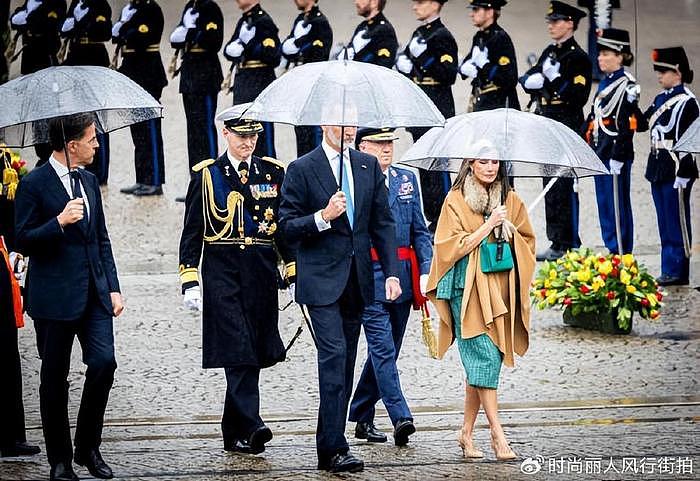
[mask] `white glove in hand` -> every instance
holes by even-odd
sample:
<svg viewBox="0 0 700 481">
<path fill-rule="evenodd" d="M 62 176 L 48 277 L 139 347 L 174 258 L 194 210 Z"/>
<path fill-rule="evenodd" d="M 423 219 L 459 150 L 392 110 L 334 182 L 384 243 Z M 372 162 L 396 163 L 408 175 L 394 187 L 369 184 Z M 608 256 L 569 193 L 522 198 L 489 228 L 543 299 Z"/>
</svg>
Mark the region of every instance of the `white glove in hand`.
<svg viewBox="0 0 700 481">
<path fill-rule="evenodd" d="M 472 51 L 471 57 L 471 61 L 475 66 L 479 68 L 483 68 L 488 62 L 488 48 L 485 46 L 483 50 L 475 46 Z"/>
<path fill-rule="evenodd" d="M 31 13 L 35 10 L 42 4 L 42 0 L 28 0 L 27 4 L 26 9 L 27 14 Z"/>
<path fill-rule="evenodd" d="M 610 162 L 610 170 L 611 174 L 618 175 L 620 175 L 622 169 L 624 165 L 624 163 L 611 159 Z"/>
<path fill-rule="evenodd" d="M 120 21 L 115 22 L 112 28 L 112 37 L 117 38 L 119 37 L 121 27 L 123 26 L 123 21 L 119 20 Z"/>
<path fill-rule="evenodd" d="M 345 60 L 346 58 L 345 52 L 347 51 L 347 60 L 353 60 L 355 56 L 356 52 L 352 46 L 348 46 L 343 49 L 341 49 L 336 58 L 338 60 Z"/>
<path fill-rule="evenodd" d="M 427 49 L 427 45 L 426 41 L 422 38 L 415 35 L 411 40 L 409 47 L 410 52 L 413 57 L 416 58 L 423 54 Z"/>
<path fill-rule="evenodd" d="M 294 301 L 295 299 L 295 283 L 291 283 L 287 289 L 287 291 L 289 295 L 291 300 Z"/>
<path fill-rule="evenodd" d="M 89 11 L 88 7 L 84 5 L 82 1 L 80 1 L 75 7 L 73 11 L 73 15 L 78 22 L 82 20 Z"/>
<path fill-rule="evenodd" d="M 308 34 L 311 31 L 312 27 L 311 23 L 306 23 L 303 19 L 295 24 L 293 32 L 294 38 L 297 39 L 301 38 Z"/>
<path fill-rule="evenodd" d="M 195 286 L 189 288 L 185 290 L 183 303 L 185 307 L 191 310 L 202 311 L 201 291 L 199 286 Z"/>
<path fill-rule="evenodd" d="M 248 25 L 248 23 L 244 22 L 241 27 L 238 38 L 243 44 L 247 44 L 255 37 L 256 31 L 256 27 Z"/>
<path fill-rule="evenodd" d="M 501 225 L 502 229 L 502 235 L 505 240 L 508 241 L 512 238 L 516 231 L 517 230 L 515 226 L 507 219 L 505 219 L 502 223 Z"/>
<path fill-rule="evenodd" d="M 404 54 L 402 54 L 397 57 L 396 66 L 398 71 L 405 74 L 409 74 L 413 68 L 413 63 L 409 57 Z"/>
<path fill-rule="evenodd" d="M 225 53 L 232 58 L 236 58 L 241 56 L 243 52 L 245 47 L 243 43 L 238 39 L 228 44 L 225 49 Z"/>
<path fill-rule="evenodd" d="M 170 37 L 170 43 L 177 44 L 185 42 L 188 29 L 180 24 L 172 33 Z"/>
<path fill-rule="evenodd" d="M 631 84 L 633 85 L 628 85 L 626 89 L 626 98 L 628 102 L 633 103 L 637 102 L 638 101 L 641 90 L 640 86 L 637 84 Z"/>
<path fill-rule="evenodd" d="M 75 25 L 75 19 L 72 17 L 67 17 L 64 21 L 61 30 L 64 33 L 72 31 Z"/>
<path fill-rule="evenodd" d="M 460 67 L 459 71 L 462 76 L 474 78 L 478 75 L 478 71 L 475 65 L 469 60 L 465 60 Z"/>
<path fill-rule="evenodd" d="M 130 2 L 122 9 L 120 19 L 121 22 L 128 22 L 133 16 L 136 13 L 137 9 L 132 6 Z"/>
<path fill-rule="evenodd" d="M 561 64 L 557 61 L 553 62 L 551 58 L 548 57 L 545 61 L 542 67 L 542 73 L 549 81 L 553 81 L 562 75 L 559 72 Z"/>
<path fill-rule="evenodd" d="M 289 37 L 283 42 L 282 46 L 282 50 L 285 55 L 294 55 L 298 53 L 300 49 L 296 46 L 295 42 L 294 44 L 295 38 L 293 37 Z"/>
<path fill-rule="evenodd" d="M 15 277 L 18 281 L 22 281 L 24 277 L 26 269 L 26 263 L 22 254 L 15 252 L 9 252 L 9 261 Z"/>
<path fill-rule="evenodd" d="M 421 274 L 419 278 L 419 281 L 420 291 L 423 296 L 425 296 L 427 291 L 427 287 L 429 275 L 427 274 Z"/>
<path fill-rule="evenodd" d="M 182 25 L 187 29 L 191 29 L 196 27 L 196 22 L 199 16 L 199 12 L 194 11 L 190 6 L 185 12 L 182 19 Z"/>
<path fill-rule="evenodd" d="M 11 24 L 15 26 L 22 26 L 27 24 L 27 18 L 28 12 L 25 10 L 21 10 L 12 16 L 11 20 Z"/>
<path fill-rule="evenodd" d="M 542 88 L 544 84 L 544 76 L 540 73 L 535 73 L 527 77 L 527 78 L 523 84 L 524 88 L 531 90 L 536 90 Z"/>
<path fill-rule="evenodd" d="M 676 189 L 680 189 L 680 188 L 684 189 L 687 188 L 687 184 L 689 183 L 690 179 L 688 178 L 678 177 L 678 175 L 675 179 L 673 187 Z"/>
<path fill-rule="evenodd" d="M 352 47 L 356 53 L 363 49 L 370 43 L 371 39 L 369 38 L 367 29 L 363 29 L 354 36 L 352 40 Z"/>
</svg>

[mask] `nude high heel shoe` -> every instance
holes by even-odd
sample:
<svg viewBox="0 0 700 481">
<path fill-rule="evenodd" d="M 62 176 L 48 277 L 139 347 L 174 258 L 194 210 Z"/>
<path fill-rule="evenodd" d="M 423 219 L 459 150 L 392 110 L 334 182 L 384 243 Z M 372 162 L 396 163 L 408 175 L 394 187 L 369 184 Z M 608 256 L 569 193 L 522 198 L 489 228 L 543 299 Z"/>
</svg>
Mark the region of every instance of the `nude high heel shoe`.
<svg viewBox="0 0 700 481">
<path fill-rule="evenodd" d="M 463 429 L 460 429 L 457 433 L 457 439 L 460 446 L 463 452 L 463 458 L 483 458 L 484 456 L 483 452 L 479 450 L 474 447 L 472 439 L 466 436 Z"/>
<path fill-rule="evenodd" d="M 502 441 L 496 440 L 493 436 L 491 439 L 491 445 L 494 452 L 497 460 L 502 461 L 508 461 L 517 459 L 517 455 L 510 447 L 505 439 Z"/>
</svg>

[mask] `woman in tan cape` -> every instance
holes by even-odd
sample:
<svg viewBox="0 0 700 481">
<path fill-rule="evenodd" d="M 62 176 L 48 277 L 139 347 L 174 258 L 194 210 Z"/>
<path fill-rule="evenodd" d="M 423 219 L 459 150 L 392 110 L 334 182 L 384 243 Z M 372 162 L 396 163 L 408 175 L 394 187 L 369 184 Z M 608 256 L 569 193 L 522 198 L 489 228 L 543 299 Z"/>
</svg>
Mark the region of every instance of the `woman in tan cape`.
<svg viewBox="0 0 700 481">
<path fill-rule="evenodd" d="M 465 457 L 483 458 L 483 453 L 473 446 L 472 433 L 479 409 L 482 405 L 490 425 L 492 447 L 498 460 L 508 460 L 517 458 L 507 441 L 498 417 L 497 392 L 498 380 L 501 364 L 514 367 L 514 353 L 523 356 L 528 347 L 530 307 L 528 293 L 535 266 L 535 239 L 525 205 L 515 192 L 503 186 L 504 168 L 498 160 L 465 159 L 457 178 L 443 205 L 435 235 L 435 249 L 427 289 L 430 300 L 435 304 L 440 317 L 438 340 L 438 354 L 441 359 L 456 338 L 466 375 L 466 389 L 464 407 L 464 424 L 457 437 Z M 510 244 L 514 267 L 508 271 L 492 273 L 482 273 L 480 245 L 484 240 L 493 241 L 494 235 L 503 236 Z"/>
</svg>

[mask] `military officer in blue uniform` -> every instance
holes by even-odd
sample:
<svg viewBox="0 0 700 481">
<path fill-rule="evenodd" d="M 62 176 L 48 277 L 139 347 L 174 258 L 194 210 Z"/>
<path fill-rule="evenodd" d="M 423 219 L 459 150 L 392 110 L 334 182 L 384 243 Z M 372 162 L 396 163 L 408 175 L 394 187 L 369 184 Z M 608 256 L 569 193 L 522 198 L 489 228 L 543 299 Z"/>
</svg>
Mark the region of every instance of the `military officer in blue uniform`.
<svg viewBox="0 0 700 481">
<path fill-rule="evenodd" d="M 303 65 L 303 64 L 328 60 L 333 39 L 332 29 L 327 18 L 320 10 L 318 6 L 318 0 L 293 0 L 301 12 L 294 20 L 290 34 L 282 43 L 282 54 L 287 63 L 286 68 Z M 320 145 L 322 137 L 321 127 L 317 126 L 294 126 L 298 158 Z"/>
<path fill-rule="evenodd" d="M 234 105 L 252 102 L 276 77 L 274 69 L 280 64 L 281 53 L 278 29 L 270 15 L 263 10 L 258 0 L 237 0 L 237 5 L 243 13 L 238 21 L 231 38 L 224 48 L 224 56 L 232 63 L 230 72 L 234 79 L 231 88 Z M 272 123 L 263 123 L 264 130 L 260 132 L 255 152 L 256 156 L 264 156 L 275 157 L 274 128 Z M 224 82 L 223 88 L 228 91 L 230 87 Z"/>
<path fill-rule="evenodd" d="M 29 74 L 50 66 L 58 65 L 57 54 L 61 45 L 59 33 L 66 14 L 66 0 L 48 0 L 38 1 L 26 0 L 24 4 L 15 9 L 10 18 L 11 29 L 16 31 L 12 42 L 15 47 L 18 37 L 22 37 L 22 47 L 20 52 L 15 53 L 15 48 L 11 48 L 12 59 L 21 53 L 22 57 L 20 72 L 24 75 Z M 51 154 L 50 148 L 45 159 Z"/>
<path fill-rule="evenodd" d="M 374 301 L 365 308 L 361 319 L 368 345 L 368 355 L 350 405 L 349 420 L 356 422 L 355 437 L 370 442 L 385 442 L 388 437 L 374 426 L 375 405 L 380 398 L 386 407 L 393 426 L 395 444 L 400 446 L 408 443 L 408 438 L 415 430 L 411 413 L 402 391 L 396 364 L 412 305 L 418 310 L 424 301 L 423 296 L 432 258 L 431 236 L 425 224 L 417 180 L 411 171 L 392 166 L 395 132 L 390 129 L 365 129 L 358 130 L 356 141 L 360 151 L 377 157 L 380 167 L 386 178 L 389 205 L 395 222 L 400 283 L 404 287 L 400 296 L 394 301 L 386 300 L 385 277 L 376 252 L 372 250 L 375 293 Z"/>
<path fill-rule="evenodd" d="M 652 104 L 644 114 L 651 135 L 651 150 L 648 158 L 645 177 L 651 184 L 652 195 L 656 209 L 659 232 L 661 240 L 661 275 L 657 280 L 660 285 L 687 285 L 689 281 L 689 259 L 685 250 L 681 220 L 681 213 L 683 209 L 689 241 L 691 237 L 690 208 L 691 189 L 698 176 L 698 167 L 692 154 L 675 153 L 671 149 L 686 130 L 699 116 L 698 98 L 684 85 L 691 83 L 694 75 L 683 47 L 657 48 L 652 54 L 653 66 L 663 91 L 656 96 Z M 643 130 L 647 125 L 643 125 L 639 130 Z"/>
<path fill-rule="evenodd" d="M 259 415 L 259 371 L 285 359 L 285 350 L 278 331 L 278 287 L 281 281 L 277 265 L 279 256 L 287 262 L 285 271 L 288 285 L 294 281 L 295 273 L 292 250 L 279 235 L 278 216 L 280 193 L 285 171 L 282 165 L 274 159 L 257 157 L 252 153 L 262 127 L 261 123 L 239 119 L 247 104 L 228 108 L 217 117 L 224 122 L 223 135 L 229 149 L 217 159 L 204 160 L 192 167 L 194 172 L 188 189 L 184 225 L 180 242 L 180 274 L 185 306 L 202 311 L 203 335 L 203 368 L 223 368 L 228 381 L 222 421 L 224 450 L 252 454 L 262 453 L 272 434 Z M 197 274 L 201 260 L 201 277 Z"/>
<path fill-rule="evenodd" d="M 365 19 L 356 28 L 351 39 L 346 48 L 348 59 L 357 61 L 370 63 L 390 68 L 394 67 L 398 46 L 398 42 L 394 27 L 385 16 L 383 11 L 386 5 L 386 0 L 355 0 L 356 12 Z M 338 59 L 344 58 L 346 51 L 341 51 L 338 55 Z"/>
</svg>

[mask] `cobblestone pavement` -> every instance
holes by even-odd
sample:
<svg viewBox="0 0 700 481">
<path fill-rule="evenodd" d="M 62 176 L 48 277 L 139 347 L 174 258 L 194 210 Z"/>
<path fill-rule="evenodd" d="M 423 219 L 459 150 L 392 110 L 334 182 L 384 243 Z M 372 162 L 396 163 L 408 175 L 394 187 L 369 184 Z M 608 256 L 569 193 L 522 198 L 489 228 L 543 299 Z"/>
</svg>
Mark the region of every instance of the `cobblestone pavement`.
<svg viewBox="0 0 700 481">
<path fill-rule="evenodd" d="M 352 442 L 352 449 L 368 463 L 364 474 L 341 476 L 348 479 L 447 479 L 486 480 L 547 479 L 699 479 L 698 427 L 700 398 L 697 376 L 700 330 L 700 292 L 687 288 L 670 288 L 662 318 L 657 322 L 635 320 L 631 336 L 612 336 L 564 327 L 559 312 L 533 312 L 530 350 L 514 369 L 504 369 L 500 391 L 505 427 L 513 447 L 522 458 L 533 458 L 542 464 L 539 474 L 523 475 L 520 462 L 496 463 L 489 446 L 486 419 L 480 416 L 475 441 L 487 454 L 485 461 L 462 461 L 454 433 L 461 423 L 462 370 L 454 349 L 441 361 L 430 360 L 420 340 L 420 318 L 413 314 L 399 363 L 404 390 L 415 415 L 418 432 L 407 449 Z M 127 305 L 124 315 L 115 321 L 118 369 L 108 408 L 103 452 L 120 479 L 206 480 L 231 479 L 334 479 L 315 470 L 314 430 L 318 399 L 315 352 L 308 333 L 304 333 L 290 352 L 288 361 L 263 372 L 261 379 L 261 410 L 276 435 L 264 457 L 233 456 L 222 451 L 219 426 L 225 382 L 222 371 L 201 369 L 199 318 L 183 308 L 175 269 L 183 206 L 172 200 L 185 191 L 187 180 L 184 116 L 175 81 L 164 91 L 167 180 L 164 197 L 140 199 L 121 195 L 117 190 L 133 181 L 132 146 L 127 130 L 112 134 L 112 168 L 109 185 L 103 191 L 108 222 Z M 649 58 L 650 48 L 684 43 L 695 66 L 700 65 L 700 46 L 696 27 L 700 19 L 700 1 L 691 1 L 668 3 L 639 0 L 639 73 L 645 104 L 657 89 Z M 649 185 L 642 177 L 649 145 L 645 136 L 638 136 L 634 173 L 635 253 L 657 274 L 659 243 Z M 522 71 L 527 51 L 540 51 L 548 41 L 543 22 L 546 0 L 513 1 L 505 8 L 502 23 L 514 39 Z M 38 359 L 31 320 L 19 336 L 23 361 L 25 406 L 30 441 L 43 445 L 38 406 Z M 581 181 L 581 234 L 586 245 L 602 245 L 591 179 Z M 44 453 L 35 458 L 0 461 L 0 480 L 47 479 L 48 469 Z M 320 2 L 334 27 L 336 42 L 349 38 L 357 20 L 350 0 Z M 463 57 L 472 33 L 464 1 L 449 2 L 442 17 L 455 34 Z M 392 0 L 386 10 L 403 42 L 415 26 L 408 0 Z M 71 372 L 70 413 L 74 421 L 85 371 L 76 347 Z M 291 1 L 269 0 L 263 2 L 285 35 L 295 13 Z M 286 161 L 295 157 L 291 127 L 277 126 L 278 157 Z M 280 318 L 283 339 L 290 339 L 300 321 L 300 313 L 291 306 Z M 615 13 L 615 26 L 633 29 L 633 2 L 623 2 L 624 10 Z M 517 180 L 517 188 L 528 203 L 542 187 L 537 180 Z M 163 2 L 167 26 L 176 24 L 181 2 Z M 542 247 L 546 247 L 542 206 L 532 215 Z M 454 89 L 459 112 L 464 110 L 468 85 L 460 80 Z M 234 2 L 221 1 L 227 21 L 227 37 L 233 28 Z M 578 474 L 577 458 L 588 458 L 589 474 Z M 390 433 L 390 422 L 381 408 L 378 426 Z M 397 150 L 398 155 L 409 146 L 408 138 L 403 132 Z M 220 96 L 219 107 L 230 104 L 232 98 Z M 678 472 L 692 461 L 694 473 Z M 699 216 L 695 216 L 695 231 L 700 233 Z M 700 255 L 700 245 L 696 240 L 693 251 Z M 171 50 L 163 44 L 167 62 Z M 577 37 L 584 40 L 585 25 Z M 23 153 L 31 159 L 31 148 Z"/>
</svg>

